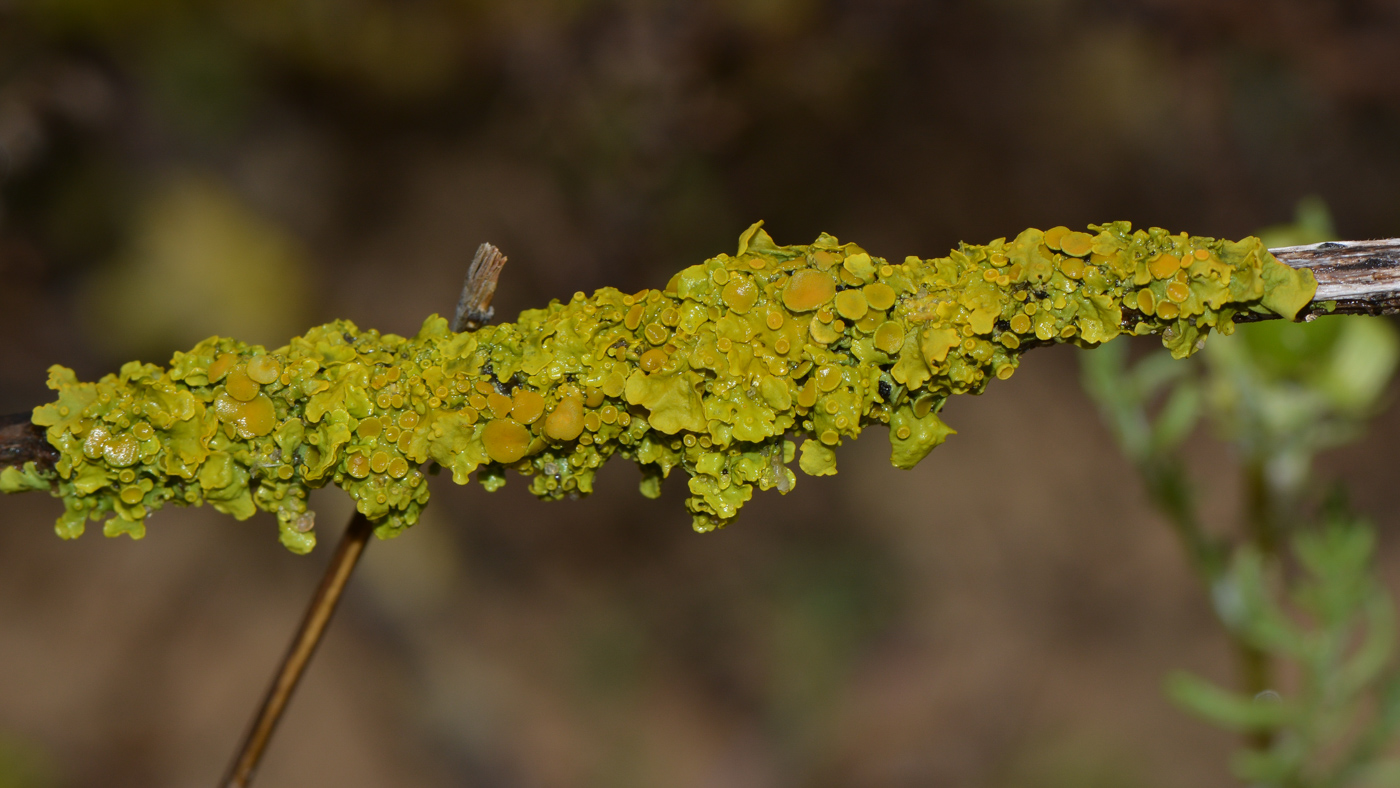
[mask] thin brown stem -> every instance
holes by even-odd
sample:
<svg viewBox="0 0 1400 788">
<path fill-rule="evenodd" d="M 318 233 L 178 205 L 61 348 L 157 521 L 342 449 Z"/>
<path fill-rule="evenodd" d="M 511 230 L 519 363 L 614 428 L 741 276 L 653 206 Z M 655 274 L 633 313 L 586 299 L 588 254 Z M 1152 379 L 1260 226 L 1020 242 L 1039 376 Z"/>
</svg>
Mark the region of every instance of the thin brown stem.
<svg viewBox="0 0 1400 788">
<path fill-rule="evenodd" d="M 481 243 L 467 272 L 452 324 L 452 331 L 457 332 L 475 330 L 489 323 L 494 313 L 490 306 L 501 270 L 508 258 L 496 247 L 489 243 Z"/>
<path fill-rule="evenodd" d="M 1273 515 L 1273 506 L 1262 463 L 1256 459 L 1246 461 L 1244 471 L 1245 493 L 1245 538 L 1254 546 L 1265 561 L 1273 562 L 1277 551 L 1277 530 Z M 1266 650 L 1250 642 L 1240 634 L 1231 631 L 1231 639 L 1236 651 L 1242 688 L 1247 695 L 1254 697 L 1272 688 L 1274 668 L 1272 657 Z M 1244 734 L 1246 746 L 1261 753 L 1271 748 L 1274 738 L 1271 730 L 1253 730 Z"/>
<path fill-rule="evenodd" d="M 1278 552 L 1279 523 L 1277 521 L 1272 491 L 1269 486 L 1263 462 L 1258 459 L 1250 459 L 1245 462 L 1244 478 L 1246 513 L 1245 524 L 1245 535 L 1266 559 L 1272 559 Z"/>
<path fill-rule="evenodd" d="M 317 647 L 350 577 L 376 526 L 358 510 L 352 518 L 310 603 L 306 614 L 223 781 L 220 788 L 243 788 L 250 784 L 261 757 L 291 696 Z M 495 246 L 484 242 L 478 249 L 467 273 L 452 325 L 454 331 L 475 330 L 489 322 L 492 316 L 490 305 L 502 269 L 507 259 Z"/>
<path fill-rule="evenodd" d="M 243 788 L 251 784 L 253 776 L 280 718 L 317 647 L 342 595 L 348 581 L 374 530 L 374 523 L 357 511 L 347 527 L 312 599 L 293 640 L 220 786 L 224 788 Z"/>
<path fill-rule="evenodd" d="M 1268 652 L 1243 640 L 1233 634 L 1229 637 L 1236 653 L 1241 684 L 1245 694 L 1250 697 L 1257 697 L 1262 693 L 1272 688 L 1273 662 Z M 1269 750 L 1273 746 L 1274 734 L 1271 730 L 1252 730 L 1243 734 L 1245 746 L 1253 750 L 1261 752 Z"/>
</svg>

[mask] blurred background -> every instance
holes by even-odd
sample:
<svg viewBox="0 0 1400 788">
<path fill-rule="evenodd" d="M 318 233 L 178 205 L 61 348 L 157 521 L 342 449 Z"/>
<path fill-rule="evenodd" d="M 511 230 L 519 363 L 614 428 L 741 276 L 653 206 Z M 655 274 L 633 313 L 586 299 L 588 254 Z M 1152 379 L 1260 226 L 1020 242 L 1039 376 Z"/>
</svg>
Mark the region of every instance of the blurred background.
<svg viewBox="0 0 1400 788">
<path fill-rule="evenodd" d="M 675 270 L 727 250 L 756 218 L 782 243 L 806 243 L 825 230 L 888 258 L 942 255 L 959 241 L 982 242 L 1027 228 L 1117 220 L 1235 238 L 1290 219 L 1300 198 L 1321 197 L 1342 239 L 1400 236 L 1400 5 L 1392 0 L 963 0 L 731 0 L 707 3 L 654 0 L 0 0 L 0 413 L 46 403 L 45 367 L 61 362 L 91 380 L 134 358 L 158 363 L 214 332 L 274 346 L 332 317 L 410 335 L 430 312 L 449 312 L 476 244 L 491 240 L 511 257 L 494 303 L 500 317 L 601 286 L 661 287 Z M 517 479 L 495 495 L 438 476 L 424 521 L 397 541 L 374 543 L 265 760 L 259 786 L 872 786 L 1227 786 L 1233 740 L 1178 710 L 1162 694 L 1162 676 L 1178 667 L 1230 684 L 1233 659 L 1183 553 L 1079 385 L 1078 352 L 1062 347 L 1030 354 L 1016 377 L 944 409 L 957 434 L 912 473 L 891 469 L 882 430 L 840 449 L 838 477 L 802 478 L 790 495 L 759 494 L 731 529 L 692 534 L 677 477 L 656 502 L 637 495 L 635 468 L 608 466 L 589 500 L 540 504 Z M 50 530 L 60 504 L 36 495 L 0 499 L 0 786 L 211 786 L 225 766 L 308 599 L 351 504 L 334 489 L 317 494 L 323 546 L 307 558 L 281 549 L 268 514 L 240 523 L 207 510 L 165 509 L 140 543 L 93 534 L 64 544 Z M 1346 480 L 1354 505 L 1378 524 L 1382 572 L 1400 580 L 1400 520 L 1392 485 L 1400 415 L 1384 413 L 1360 442 L 1322 456 L 1319 475 Z M 1234 523 L 1240 498 L 1232 454 L 1203 430 L 1187 441 L 1213 522 Z"/>
</svg>

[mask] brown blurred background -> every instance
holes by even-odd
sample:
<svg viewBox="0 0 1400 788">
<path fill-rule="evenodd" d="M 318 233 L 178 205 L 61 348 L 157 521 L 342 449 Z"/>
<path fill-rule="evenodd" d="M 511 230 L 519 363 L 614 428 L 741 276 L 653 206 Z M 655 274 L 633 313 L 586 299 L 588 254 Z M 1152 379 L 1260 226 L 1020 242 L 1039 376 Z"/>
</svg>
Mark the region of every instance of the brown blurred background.
<svg viewBox="0 0 1400 788">
<path fill-rule="evenodd" d="M 133 357 L 156 362 L 214 332 L 275 345 L 331 317 L 410 335 L 428 313 L 449 311 L 471 252 L 487 239 L 511 256 L 495 303 L 500 317 L 608 284 L 635 291 L 722 250 L 759 217 L 780 242 L 808 242 L 823 229 L 893 259 L 1043 227 L 1117 219 L 1233 238 L 1288 219 L 1301 196 L 1325 198 L 1344 239 L 1400 235 L 1400 4 L 1392 0 L 992 0 L 731 0 L 711 3 L 652 0 L 0 0 L 0 413 L 46 402 L 45 367 L 61 362 L 91 380 Z M 1033 353 L 1013 379 L 945 409 L 958 434 L 913 472 L 892 470 L 882 430 L 840 450 L 840 475 L 757 496 L 734 528 L 704 537 L 690 532 L 676 477 L 658 502 L 640 498 L 631 466 L 609 466 L 590 500 L 544 505 L 517 480 L 495 495 L 438 477 L 426 519 L 400 540 L 374 545 L 266 760 L 259 786 L 560 787 L 1226 786 L 1232 740 L 1173 708 L 1160 693 L 1162 674 L 1180 666 L 1229 682 L 1231 658 L 1181 553 L 1078 387 L 1076 350 Z M 282 550 L 267 514 L 241 524 L 206 510 L 163 510 L 144 541 L 54 538 L 57 502 L 34 495 L 0 499 L 0 786 L 198 786 L 215 784 L 315 583 L 350 503 L 332 490 L 317 497 L 323 547 L 304 559 Z M 1400 577 L 1393 467 L 1400 415 L 1385 415 L 1362 444 L 1327 456 L 1322 474 L 1348 479 L 1356 506 L 1378 521 L 1388 575 Z M 1195 473 L 1222 528 L 1236 516 L 1232 457 L 1203 434 Z"/>
</svg>

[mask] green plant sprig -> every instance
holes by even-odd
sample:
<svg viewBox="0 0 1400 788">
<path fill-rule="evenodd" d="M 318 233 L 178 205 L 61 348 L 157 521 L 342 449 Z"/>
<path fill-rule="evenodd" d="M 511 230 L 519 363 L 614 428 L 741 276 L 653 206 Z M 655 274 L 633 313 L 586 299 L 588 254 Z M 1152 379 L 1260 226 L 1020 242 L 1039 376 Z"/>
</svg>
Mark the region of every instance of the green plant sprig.
<svg viewBox="0 0 1400 788">
<path fill-rule="evenodd" d="M 734 255 L 723 254 L 679 272 L 664 288 L 627 295 L 611 287 L 520 314 L 519 321 L 456 334 L 435 314 L 412 339 L 360 329 L 345 320 L 319 326 L 277 350 L 214 336 L 162 367 L 134 362 L 94 383 L 79 382 L 71 370 L 55 365 L 48 381 L 59 397 L 32 415 L 62 456 L 51 471 L 30 464 L 0 472 L 0 491 L 50 489 L 66 505 L 56 531 L 67 539 L 82 534 L 86 520 L 108 518 L 103 532 L 142 537 L 147 517 L 166 503 L 209 504 L 242 520 L 260 508 L 277 515 L 282 543 L 299 553 L 314 547 L 314 521 L 305 504 L 309 490 L 332 483 L 344 489 L 386 538 L 413 524 L 429 497 L 422 466 L 434 462 L 465 484 L 473 472 L 488 491 L 502 486 L 508 467 L 532 477 L 531 492 L 549 500 L 589 493 L 596 469 L 616 453 L 640 464 L 643 495 L 657 496 L 661 480 L 678 466 L 689 475 L 687 506 L 700 532 L 726 525 L 757 488 L 788 492 L 797 480 L 787 465 L 800 452 L 799 468 L 812 476 L 835 473 L 834 447 L 874 423 L 889 425 L 893 465 L 910 469 L 953 431 L 936 416 L 949 395 L 981 392 L 992 378 L 1009 378 L 1028 348 L 1062 341 L 1092 347 L 1125 333 L 1159 334 L 1175 358 L 1192 354 L 1212 329 L 1228 334 L 1241 311 L 1293 318 L 1317 291 L 1312 274 L 1277 263 L 1259 239 L 1221 240 L 1112 223 L 1079 232 L 1060 227 L 960 248 L 945 257 L 892 263 L 824 234 L 810 245 L 778 246 L 757 223 L 744 231 Z"/>
</svg>

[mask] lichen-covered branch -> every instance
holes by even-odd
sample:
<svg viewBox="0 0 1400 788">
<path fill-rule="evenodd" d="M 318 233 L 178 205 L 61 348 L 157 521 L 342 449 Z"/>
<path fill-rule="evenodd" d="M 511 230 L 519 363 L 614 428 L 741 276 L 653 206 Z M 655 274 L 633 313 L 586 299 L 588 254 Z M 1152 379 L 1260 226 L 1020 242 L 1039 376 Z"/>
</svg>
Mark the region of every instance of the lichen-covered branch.
<svg viewBox="0 0 1400 788">
<path fill-rule="evenodd" d="M 167 503 L 208 504 L 242 519 L 260 508 L 277 514 L 283 543 L 301 553 L 315 545 L 305 499 L 311 487 L 341 485 L 387 537 L 414 523 L 429 495 L 422 468 L 435 463 L 464 484 L 473 474 L 489 491 L 500 487 L 511 467 L 531 476 L 531 492 L 550 500 L 589 493 L 596 469 L 616 454 L 636 461 L 643 471 L 642 493 L 656 496 L 662 479 L 678 467 L 689 476 L 687 507 L 702 532 L 729 523 L 756 488 L 789 491 L 796 481 L 790 461 L 812 476 L 834 473 L 833 447 L 872 424 L 888 424 L 894 465 L 911 468 L 952 431 L 936 415 L 950 394 L 980 393 L 992 378 L 1010 377 L 1025 349 L 1061 341 L 1092 347 L 1124 333 L 1158 334 L 1178 358 L 1196 351 L 1212 328 L 1228 334 L 1235 318 L 1249 315 L 1295 317 L 1315 296 L 1313 275 L 1277 263 L 1257 238 L 1229 241 L 1132 228 L 1121 221 L 1079 232 L 1060 227 L 960 248 L 946 257 L 889 262 L 825 234 L 809 245 L 778 246 L 757 223 L 741 236 L 737 249 L 680 272 L 662 289 L 626 294 L 610 287 L 522 313 L 518 321 L 455 334 L 435 315 L 410 339 L 337 322 L 318 327 L 275 350 L 214 337 L 173 358 L 168 368 L 133 362 L 95 383 L 80 383 L 69 369 L 53 367 L 49 384 L 58 398 L 32 415 L 60 456 L 51 470 L 33 462 L 0 472 L 2 490 L 51 489 L 66 504 L 57 532 L 77 537 L 88 519 L 107 518 L 105 533 L 142 536 L 148 515 Z"/>
</svg>

